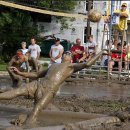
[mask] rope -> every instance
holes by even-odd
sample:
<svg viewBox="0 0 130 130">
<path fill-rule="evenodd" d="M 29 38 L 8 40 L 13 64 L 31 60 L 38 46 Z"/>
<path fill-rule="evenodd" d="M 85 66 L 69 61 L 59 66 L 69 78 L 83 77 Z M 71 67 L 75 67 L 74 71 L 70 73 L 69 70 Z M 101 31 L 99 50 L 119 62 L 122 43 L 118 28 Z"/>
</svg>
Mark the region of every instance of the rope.
<svg viewBox="0 0 130 130">
<path fill-rule="evenodd" d="M 56 16 L 68 17 L 72 18 L 87 19 L 88 19 L 88 16 L 87 15 L 79 14 L 69 13 L 59 12 L 42 9 L 39 9 L 35 7 L 29 7 L 27 6 L 14 3 L 1 0 L 0 1 L 0 5 L 1 5 L 14 8 L 28 11 L 35 12 L 43 14 L 46 14 Z M 106 16 L 102 16 L 103 19 L 106 19 L 108 17 Z"/>
<path fill-rule="evenodd" d="M 68 13 L 59 12 L 51 11 L 47 10 L 39 9 L 32 7 L 25 6 L 14 3 L 4 1 L 0 0 L 0 5 L 6 6 L 19 9 L 28 11 L 40 13 L 45 14 L 56 16 L 57 16 L 71 17 L 72 18 L 73 17 L 83 19 L 87 19 L 88 18 L 87 15 L 78 14 L 74 14 L 70 13 L 72 14 Z"/>
</svg>

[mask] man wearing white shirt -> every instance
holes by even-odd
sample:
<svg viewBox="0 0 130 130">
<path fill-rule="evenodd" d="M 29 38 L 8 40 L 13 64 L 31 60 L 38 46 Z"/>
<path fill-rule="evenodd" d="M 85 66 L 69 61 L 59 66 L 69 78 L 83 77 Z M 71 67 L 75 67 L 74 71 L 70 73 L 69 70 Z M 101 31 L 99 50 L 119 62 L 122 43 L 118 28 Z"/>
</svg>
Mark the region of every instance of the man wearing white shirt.
<svg viewBox="0 0 130 130">
<path fill-rule="evenodd" d="M 28 50 L 30 53 L 30 57 L 32 58 L 39 59 L 41 50 L 39 45 L 36 44 L 36 39 L 35 38 L 31 38 L 31 44 L 28 49 Z"/>
<path fill-rule="evenodd" d="M 89 58 L 95 55 L 97 50 L 98 45 L 97 44 L 97 43 L 93 41 L 93 36 L 91 34 L 89 37 L 88 35 L 88 40 L 85 46 L 87 55 L 88 59 Z"/>
<path fill-rule="evenodd" d="M 63 46 L 60 44 L 60 39 L 58 38 L 55 40 L 55 44 L 51 46 L 51 48 L 49 54 L 49 55 L 51 59 L 51 64 L 56 63 L 61 63 L 62 59 L 62 55 L 64 50 Z"/>
<path fill-rule="evenodd" d="M 93 36 L 91 34 L 89 37 L 88 35 L 88 40 L 86 46 L 87 52 L 90 53 L 96 53 L 97 47 L 97 43 L 93 41 Z"/>
</svg>

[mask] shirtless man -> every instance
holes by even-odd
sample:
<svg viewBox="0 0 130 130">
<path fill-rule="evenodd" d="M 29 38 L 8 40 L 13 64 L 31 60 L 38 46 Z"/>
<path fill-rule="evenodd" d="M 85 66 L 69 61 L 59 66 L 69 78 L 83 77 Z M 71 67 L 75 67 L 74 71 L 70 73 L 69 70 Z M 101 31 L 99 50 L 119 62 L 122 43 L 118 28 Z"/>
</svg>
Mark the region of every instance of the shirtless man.
<svg viewBox="0 0 130 130">
<path fill-rule="evenodd" d="M 18 69 L 14 68 L 14 71 L 18 74 L 25 77 L 38 79 L 36 78 L 41 78 L 40 82 L 36 80 L 36 81 L 31 82 L 20 88 L 16 88 L 16 89 L 5 92 L 0 94 L 0 100 L 7 100 L 12 99 L 19 96 L 23 96 L 34 95 L 35 105 L 30 115 L 28 115 L 26 120 L 25 120 L 24 124 L 27 125 L 31 126 L 35 124 L 37 120 L 39 114 L 41 110 L 45 109 L 48 105 L 54 98 L 56 94 L 63 82 L 75 72 L 76 72 L 85 68 L 87 68 L 89 67 L 102 55 L 103 51 L 100 52 L 86 63 L 71 63 L 72 58 L 70 54 L 67 54 L 69 53 L 63 55 L 63 62 L 59 64 L 52 64 L 52 65 L 49 69 L 45 71 L 46 70 L 36 73 L 37 72 L 33 73 L 20 72 Z"/>
<path fill-rule="evenodd" d="M 27 62 L 28 60 L 26 56 L 22 54 L 22 50 L 18 49 L 20 50 L 17 50 L 16 55 L 14 55 L 8 64 L 7 69 L 8 72 L 13 82 L 13 87 L 17 87 L 21 85 L 22 81 L 22 77 L 14 73 L 10 67 L 16 67 L 18 70 L 23 71 L 24 71 L 24 68 L 22 68 L 22 63 L 23 65 L 24 61 L 27 66 L 28 69 L 28 63 Z"/>
<path fill-rule="evenodd" d="M 23 79 L 22 76 L 17 75 L 17 74 L 12 71 L 12 67 L 16 67 L 19 71 L 25 71 L 29 72 L 29 66 L 32 65 L 33 65 L 33 69 L 37 71 L 38 73 L 38 65 L 36 61 L 37 60 L 32 59 L 34 58 L 29 58 L 29 54 L 28 53 L 25 55 L 24 56 L 21 49 L 19 49 L 18 51 L 17 49 L 16 55 L 12 57 L 12 58 L 9 63 L 7 67 L 7 70 L 13 82 L 13 87 L 17 87 L 21 85 Z M 26 66 L 23 66 L 23 62 L 24 63 Z M 26 69 L 24 68 L 26 67 Z"/>
</svg>

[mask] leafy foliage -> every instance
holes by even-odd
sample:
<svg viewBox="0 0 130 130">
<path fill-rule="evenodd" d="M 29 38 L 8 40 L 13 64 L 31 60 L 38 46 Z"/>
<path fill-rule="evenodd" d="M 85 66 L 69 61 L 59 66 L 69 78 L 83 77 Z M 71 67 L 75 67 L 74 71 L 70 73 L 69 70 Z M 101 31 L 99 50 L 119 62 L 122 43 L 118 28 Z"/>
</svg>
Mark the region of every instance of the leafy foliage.
<svg viewBox="0 0 130 130">
<path fill-rule="evenodd" d="M 66 11 L 70 11 L 74 9 L 76 4 L 77 4 L 77 0 L 7 0 L 9 1 L 13 2 L 12 1 L 20 3 L 23 3 L 28 5 L 32 5 L 40 7 L 45 7 L 43 8 L 52 9 L 50 10 L 54 9 L 58 10 L 62 11 L 60 10 L 64 11 L 62 10 Z"/>
<path fill-rule="evenodd" d="M 9 13 L 1 12 L 0 17 L 0 27 L 3 27 L 5 24 L 10 23 L 12 22 L 11 15 L 10 17 Z"/>
<path fill-rule="evenodd" d="M 2 55 L 5 61 L 6 60 L 10 59 L 10 58 L 13 54 L 14 56 L 14 54 L 18 48 L 21 48 L 21 44 L 19 44 L 23 41 L 29 41 L 30 37 L 31 37 L 37 34 L 37 30 L 35 26 L 33 25 L 33 21 L 31 17 L 28 13 L 26 13 L 23 11 L 21 11 L 13 9 L 6 9 L 3 11 L 1 11 L 0 16 L 0 37 L 0 44 L 4 44 L 2 46 Z"/>
<path fill-rule="evenodd" d="M 57 9 L 61 10 L 70 11 L 74 9 L 76 4 L 76 1 L 72 0 L 40 0 L 38 3 L 38 5 L 44 7 L 53 9 Z"/>
</svg>

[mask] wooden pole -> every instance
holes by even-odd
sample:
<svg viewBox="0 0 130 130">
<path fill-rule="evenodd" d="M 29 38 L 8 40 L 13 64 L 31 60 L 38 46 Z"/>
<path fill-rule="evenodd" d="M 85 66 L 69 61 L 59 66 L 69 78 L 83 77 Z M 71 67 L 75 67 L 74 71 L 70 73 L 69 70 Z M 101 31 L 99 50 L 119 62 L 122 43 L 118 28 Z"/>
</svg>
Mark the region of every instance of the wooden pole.
<svg viewBox="0 0 130 130">
<path fill-rule="evenodd" d="M 87 25 L 86 36 L 87 36 L 86 39 L 90 34 L 90 21 L 91 20 L 87 19 Z M 92 5 L 92 0 L 88 0 L 88 13 L 91 9 Z"/>
<path fill-rule="evenodd" d="M 109 34 L 109 46 L 108 50 L 109 48 L 108 54 L 110 54 L 110 47 L 111 49 L 110 45 L 111 47 L 112 34 L 112 21 L 113 7 L 114 2 L 115 1 L 111 0 L 111 9 L 110 7 L 111 15 L 110 21 Z M 110 57 L 108 55 L 108 74 L 107 72 L 108 80 L 110 79 L 109 71 L 111 69 L 109 67 Z"/>
</svg>

